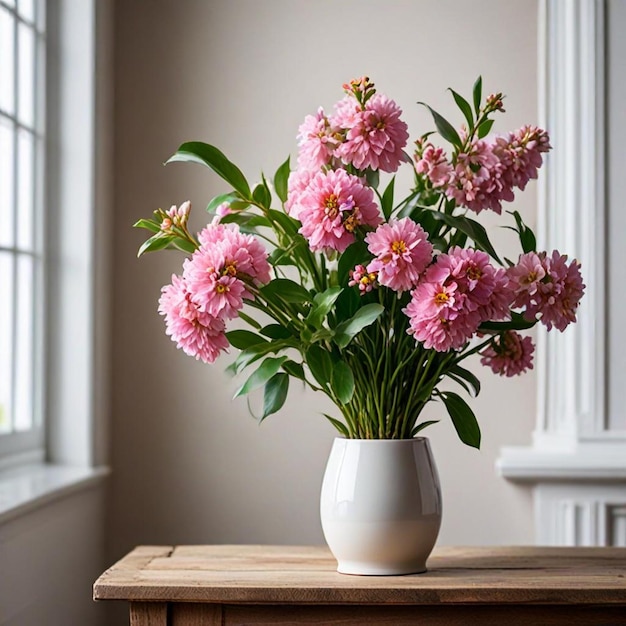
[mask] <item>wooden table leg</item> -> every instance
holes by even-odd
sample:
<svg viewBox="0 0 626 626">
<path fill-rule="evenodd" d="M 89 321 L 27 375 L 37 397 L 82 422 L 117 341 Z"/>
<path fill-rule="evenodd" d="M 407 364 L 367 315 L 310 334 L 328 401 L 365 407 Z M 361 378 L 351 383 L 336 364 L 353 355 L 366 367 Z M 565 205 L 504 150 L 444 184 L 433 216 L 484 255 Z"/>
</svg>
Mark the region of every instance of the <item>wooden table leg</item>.
<svg viewBox="0 0 626 626">
<path fill-rule="evenodd" d="M 167 603 L 151 602 L 130 602 L 130 626 L 168 626 L 167 621 Z"/>
</svg>

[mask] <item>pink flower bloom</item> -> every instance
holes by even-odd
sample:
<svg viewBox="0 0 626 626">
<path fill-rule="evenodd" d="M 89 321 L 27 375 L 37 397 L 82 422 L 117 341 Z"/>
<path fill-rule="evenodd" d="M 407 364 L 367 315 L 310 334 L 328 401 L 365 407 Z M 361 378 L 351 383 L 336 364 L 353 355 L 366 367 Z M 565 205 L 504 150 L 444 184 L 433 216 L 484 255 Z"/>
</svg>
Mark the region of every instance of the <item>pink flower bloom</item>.
<svg viewBox="0 0 626 626">
<path fill-rule="evenodd" d="M 524 317 L 529 320 L 539 319 L 550 331 L 553 326 L 562 331 L 571 323 L 576 321 L 576 312 L 585 288 L 580 271 L 580 265 L 575 259 L 568 265 L 566 255 L 562 255 L 555 250 L 549 258 L 545 252 L 539 254 L 529 253 L 521 256 L 518 265 L 509 270 L 515 290 L 514 306 L 525 308 Z"/>
<path fill-rule="evenodd" d="M 354 231 L 360 226 L 376 226 L 382 222 L 371 188 L 365 186 L 358 178 L 340 169 L 316 174 L 299 198 L 299 218 L 302 224 L 299 232 L 307 239 L 312 250 L 336 250 L 342 253 L 355 239 Z"/>
<path fill-rule="evenodd" d="M 446 190 L 448 196 L 454 198 L 459 205 L 464 206 L 477 213 L 485 209 L 490 209 L 500 214 L 502 208 L 501 204 L 502 200 L 510 201 L 514 198 L 512 190 L 505 186 L 502 177 L 502 169 L 499 160 L 493 152 L 492 145 L 482 140 L 474 140 L 468 152 L 459 154 L 454 165 L 454 169 L 450 177 L 450 183 Z"/>
<path fill-rule="evenodd" d="M 434 349 L 440 352 L 461 348 L 471 337 L 480 323 L 480 318 L 477 312 L 464 312 L 456 307 L 457 302 L 448 307 L 449 300 L 446 300 L 452 286 L 442 287 L 438 290 L 432 287 L 424 288 L 420 285 L 412 293 L 412 299 L 403 311 L 409 318 L 409 327 L 408 332 L 427 349 Z M 431 306 L 423 306 L 422 299 L 427 296 L 431 298 Z M 440 315 L 428 315 L 429 310 L 439 308 Z M 463 301 L 462 296 L 459 301 Z"/>
<path fill-rule="evenodd" d="M 162 221 L 161 226 L 161 231 L 169 231 L 174 226 L 183 228 L 186 226 L 190 212 L 191 206 L 190 201 L 185 201 L 178 207 L 173 205 L 165 212 L 165 216 Z"/>
<path fill-rule="evenodd" d="M 550 257 L 546 257 L 547 275 L 540 287 L 541 299 L 540 311 L 541 317 L 540 321 L 550 330 L 554 325 L 559 331 L 564 331 L 569 324 L 576 321 L 576 312 L 585 288 L 580 271 L 580 264 L 575 259 L 567 266 L 567 255 L 561 255 L 555 250 Z"/>
<path fill-rule="evenodd" d="M 500 336 L 494 338 L 490 345 L 485 348 L 481 353 L 481 364 L 490 367 L 494 373 L 510 377 L 521 374 L 530 369 L 533 369 L 533 355 L 535 348 L 530 337 L 523 337 L 518 333 L 514 331 L 507 331 Z"/>
<path fill-rule="evenodd" d="M 270 269 L 265 248 L 254 236 L 241 234 L 237 225 L 212 224 L 199 233 L 200 246 L 184 264 L 183 276 L 193 300 L 201 311 L 223 319 L 233 318 L 242 307 L 244 298 L 254 298 L 245 283 L 259 285 L 270 281 Z"/>
<path fill-rule="evenodd" d="M 215 211 L 215 215 L 211 223 L 214 225 L 219 224 L 222 218 L 229 214 L 233 213 L 229 203 L 227 202 L 223 202 L 216 207 Z"/>
<path fill-rule="evenodd" d="M 345 141 L 338 146 L 335 153 L 345 164 L 351 164 L 359 170 L 368 169 L 395 172 L 405 157 L 403 151 L 408 139 L 407 125 L 400 119 L 402 111 L 394 101 L 381 94 L 376 94 L 367 100 L 363 109 L 351 104 L 355 100 L 349 95 L 337 105 L 335 115 L 330 118 L 331 124 L 346 131 Z"/>
<path fill-rule="evenodd" d="M 493 147 L 493 151 L 500 161 L 500 165 L 504 185 L 510 188 L 524 189 L 530 179 L 537 179 L 537 169 L 542 165 L 543 160 L 541 155 L 551 149 L 547 132 L 536 127 L 530 126 L 525 126 L 509 134 L 508 137 L 496 137 Z"/>
<path fill-rule="evenodd" d="M 288 181 L 288 195 L 285 205 L 285 212 L 295 219 L 300 219 L 300 214 L 303 208 L 300 202 L 301 197 L 311 181 L 318 172 L 311 170 L 305 170 L 299 169 L 291 172 Z"/>
<path fill-rule="evenodd" d="M 452 165 L 447 161 L 447 157 L 443 149 L 434 147 L 431 143 L 427 144 L 416 163 L 416 171 L 427 176 L 434 187 L 441 187 L 447 185 L 450 180 L 453 170 Z"/>
<path fill-rule="evenodd" d="M 200 232 L 198 236 L 201 247 L 211 251 L 217 267 L 217 271 L 242 278 L 250 278 L 257 284 L 267 284 L 270 280 L 270 266 L 267 260 L 267 251 L 261 242 L 251 234 L 242 234 L 237 224 L 211 224 Z"/>
<path fill-rule="evenodd" d="M 458 284 L 461 292 L 468 297 L 467 308 L 480 312 L 481 321 L 505 319 L 510 316 L 510 308 L 514 295 L 509 283 L 508 276 L 505 269 L 497 269 L 491 265 L 489 257 L 485 252 L 469 248 L 465 249 L 455 246 L 449 250 L 447 255 L 440 255 L 437 266 L 441 268 L 450 267 L 450 275 Z"/>
<path fill-rule="evenodd" d="M 521 255 L 517 264 L 509 269 L 508 272 L 512 284 L 518 295 L 519 306 L 525 303 L 528 298 L 536 293 L 541 282 L 546 274 L 543 261 L 536 252 L 530 252 Z"/>
<path fill-rule="evenodd" d="M 369 292 L 378 287 L 377 274 L 373 272 L 368 272 L 365 266 L 361 265 L 357 265 L 354 269 L 349 271 L 350 277 L 349 286 L 358 286 L 361 296 Z"/>
<path fill-rule="evenodd" d="M 337 144 L 337 140 L 334 136 L 335 132 L 331 125 L 322 108 L 320 107 L 315 115 L 308 115 L 299 128 L 298 139 L 299 148 L 298 167 L 303 169 L 316 170 L 330 162 L 335 148 Z"/>
<path fill-rule="evenodd" d="M 407 291 L 416 285 L 421 274 L 431 262 L 433 250 L 426 233 L 420 225 L 407 218 L 401 219 L 380 225 L 375 232 L 369 233 L 365 238 L 370 252 L 376 257 L 367 267 L 367 271 L 377 273 L 380 284 L 391 288 L 396 291 Z"/>
<path fill-rule="evenodd" d="M 224 321 L 201 312 L 193 301 L 184 281 L 181 277 L 173 275 L 171 284 L 163 287 L 159 303 L 159 313 L 165 317 L 166 327 L 166 334 L 188 355 L 207 363 L 212 363 L 216 360 L 220 353 L 228 348 L 229 344 L 224 333 L 225 327 Z"/>
</svg>

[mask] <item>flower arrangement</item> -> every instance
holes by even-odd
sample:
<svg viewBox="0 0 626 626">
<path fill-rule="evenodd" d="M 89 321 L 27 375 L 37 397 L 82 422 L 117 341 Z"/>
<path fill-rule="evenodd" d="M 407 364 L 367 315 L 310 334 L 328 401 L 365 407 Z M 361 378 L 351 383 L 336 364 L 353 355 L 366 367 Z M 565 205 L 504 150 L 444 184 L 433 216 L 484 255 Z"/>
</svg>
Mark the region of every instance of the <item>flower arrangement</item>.
<svg viewBox="0 0 626 626">
<path fill-rule="evenodd" d="M 518 261 L 500 258 L 481 223 L 471 216 L 487 209 L 501 215 L 504 206 L 538 174 L 543 154 L 551 149 L 547 132 L 529 125 L 504 135 L 490 136 L 495 116 L 504 111 L 502 93 L 482 99 L 482 78 L 473 85 L 472 103 L 450 90 L 466 122 L 459 130 L 429 106 L 437 133 L 448 145 L 445 149 L 432 142 L 434 131 L 417 138 L 412 156 L 405 151 L 409 136 L 400 108 L 364 77 L 344 85 L 345 95 L 328 115 L 321 108 L 300 125 L 297 167 L 291 172 L 289 158 L 277 169 L 271 186 L 264 176 L 252 189 L 241 170 L 213 145 L 196 142 L 184 143 L 168 162 L 195 162 L 212 168 L 232 189 L 212 199 L 207 208 L 213 219 L 196 237 L 188 230 L 189 201 L 136 223 L 152 232 L 138 254 L 170 247 L 186 253 L 181 272 L 162 291 L 158 310 L 165 318 L 166 332 L 186 354 L 210 364 L 231 346 L 240 351 L 229 369 L 236 374 L 251 370 L 236 397 L 264 387 L 262 419 L 278 411 L 285 402 L 291 377 L 329 396 L 342 416 L 325 416 L 347 438 L 411 438 L 434 421 L 420 421 L 421 412 L 429 401 L 442 401 L 462 442 L 477 448 L 480 444 L 480 428 L 471 407 L 458 393 L 448 390 L 451 381 L 475 396 L 481 390 L 478 378 L 461 364 L 472 355 L 479 354 L 481 363 L 500 375 L 513 376 L 532 368 L 534 346 L 530 337 L 519 334 L 539 323 L 562 331 L 574 320 L 584 289 L 578 262 L 558 253 L 537 252 L 535 236 L 517 211 L 507 211 L 522 246 Z M 412 168 L 415 186 L 397 202 L 394 173 L 402 166 Z M 250 329 L 228 329 L 229 322 L 238 316 Z M 391 178 L 381 186 L 381 172 Z"/>
</svg>

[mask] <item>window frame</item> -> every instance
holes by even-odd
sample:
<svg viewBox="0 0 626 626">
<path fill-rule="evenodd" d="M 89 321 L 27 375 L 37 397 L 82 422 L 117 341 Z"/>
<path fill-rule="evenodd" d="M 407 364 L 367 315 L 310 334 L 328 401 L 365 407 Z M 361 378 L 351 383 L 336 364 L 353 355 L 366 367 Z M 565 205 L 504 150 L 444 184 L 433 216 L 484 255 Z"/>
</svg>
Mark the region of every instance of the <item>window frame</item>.
<svg viewBox="0 0 626 626">
<path fill-rule="evenodd" d="M 33 184 L 31 200 L 32 204 L 32 241 L 29 246 L 22 246 L 19 241 L 18 213 L 13 208 L 13 245 L 0 246 L 0 250 L 11 255 L 13 259 L 12 310 L 11 368 L 12 376 L 11 385 L 10 422 L 12 430 L 0 434 L 0 468 L 18 463 L 42 461 L 45 457 L 44 374 L 45 348 L 46 276 L 45 221 L 46 211 L 44 205 L 46 178 L 46 107 L 47 95 L 46 52 L 47 46 L 45 1 L 33 0 L 33 17 L 29 20 L 20 12 L 19 1 L 12 6 L 5 0 L 0 0 L 0 7 L 11 16 L 13 32 L 13 111 L 1 111 L 2 118 L 11 125 L 13 134 L 13 157 L 12 188 L 14 206 L 19 198 L 19 133 L 28 132 L 33 138 L 34 149 L 31 158 Z M 29 429 L 15 430 L 16 416 L 15 388 L 17 384 L 16 339 L 16 323 L 18 303 L 18 260 L 23 254 L 33 258 L 32 311 L 30 339 L 32 343 L 31 362 L 31 376 L 32 410 Z M 21 24 L 31 30 L 34 38 L 33 55 L 33 104 L 32 119 L 29 123 L 20 117 L 19 56 L 20 52 L 19 35 Z"/>
</svg>

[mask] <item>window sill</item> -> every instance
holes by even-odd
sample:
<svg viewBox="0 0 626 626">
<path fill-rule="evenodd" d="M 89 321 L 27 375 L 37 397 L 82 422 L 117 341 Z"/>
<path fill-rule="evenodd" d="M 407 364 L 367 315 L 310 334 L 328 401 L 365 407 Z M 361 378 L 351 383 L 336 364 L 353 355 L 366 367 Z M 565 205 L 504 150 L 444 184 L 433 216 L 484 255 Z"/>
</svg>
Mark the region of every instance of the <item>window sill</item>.
<svg viewBox="0 0 626 626">
<path fill-rule="evenodd" d="M 6 469 L 0 472 L 0 523 L 4 522 L 41 507 L 53 501 L 84 489 L 92 488 L 103 483 L 110 471 L 108 467 L 98 467 L 94 468 L 44 464 L 40 463 Z"/>
</svg>

